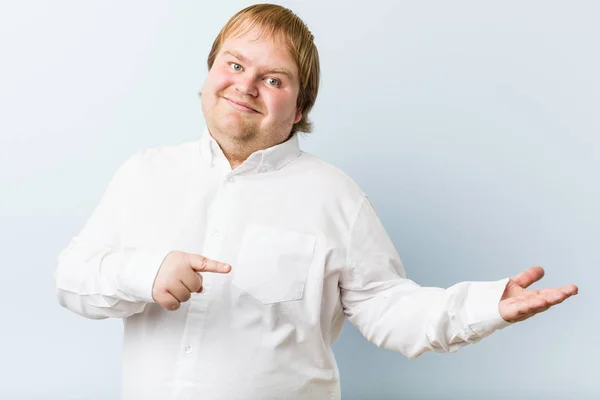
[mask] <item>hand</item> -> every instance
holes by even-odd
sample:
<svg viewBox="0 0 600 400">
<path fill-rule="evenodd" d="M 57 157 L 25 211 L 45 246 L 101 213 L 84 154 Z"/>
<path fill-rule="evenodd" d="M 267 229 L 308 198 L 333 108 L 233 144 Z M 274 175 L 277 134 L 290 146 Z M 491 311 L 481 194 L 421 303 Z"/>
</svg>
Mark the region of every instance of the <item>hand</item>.
<svg viewBox="0 0 600 400">
<path fill-rule="evenodd" d="M 563 301 L 567 298 L 578 293 L 578 289 L 576 285 L 571 284 L 558 288 L 535 290 L 524 290 L 533 283 L 539 280 L 544 276 L 544 269 L 536 265 L 513 277 L 509 280 L 499 304 L 499 310 L 502 318 L 508 322 L 518 322 L 529 318 L 538 313 L 542 312 Z"/>
<path fill-rule="evenodd" d="M 172 251 L 164 259 L 159 269 L 153 285 L 152 294 L 154 300 L 165 309 L 173 311 L 178 309 L 182 302 L 187 302 L 190 298 L 192 293 L 200 293 L 202 290 L 202 272 L 227 273 L 231 271 L 231 266 L 223 263 L 208 259 L 200 255 L 187 253 L 179 251 Z"/>
</svg>

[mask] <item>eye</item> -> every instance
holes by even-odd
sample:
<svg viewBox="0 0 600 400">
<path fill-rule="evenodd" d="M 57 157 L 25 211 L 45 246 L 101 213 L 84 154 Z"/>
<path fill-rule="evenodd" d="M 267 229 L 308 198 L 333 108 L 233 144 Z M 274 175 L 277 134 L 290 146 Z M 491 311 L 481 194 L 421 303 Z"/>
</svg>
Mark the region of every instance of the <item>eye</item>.
<svg viewBox="0 0 600 400">
<path fill-rule="evenodd" d="M 281 84 L 280 80 L 275 78 L 267 78 L 266 81 L 269 86 L 275 87 L 279 87 Z"/>
<path fill-rule="evenodd" d="M 237 63 L 231 63 L 231 67 L 234 71 L 238 72 L 242 70 L 243 69 L 241 65 Z"/>
</svg>

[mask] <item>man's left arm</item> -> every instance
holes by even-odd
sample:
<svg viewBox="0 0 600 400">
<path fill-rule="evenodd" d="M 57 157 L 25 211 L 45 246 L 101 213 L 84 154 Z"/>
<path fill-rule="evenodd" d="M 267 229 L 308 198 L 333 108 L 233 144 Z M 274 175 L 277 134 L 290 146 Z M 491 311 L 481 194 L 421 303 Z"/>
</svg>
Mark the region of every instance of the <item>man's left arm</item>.
<svg viewBox="0 0 600 400">
<path fill-rule="evenodd" d="M 354 222 L 348 242 L 346 267 L 340 279 L 341 297 L 345 312 L 350 322 L 354 324 L 369 341 L 380 347 L 399 352 L 410 358 L 416 357 L 426 351 L 453 352 L 468 344 L 477 342 L 495 331 L 540 312 L 576 293 L 578 289 L 572 284 L 559 289 L 529 290 L 524 289 L 543 276 L 543 270 L 536 266 L 514 277 L 491 282 L 461 282 L 446 289 L 420 286 L 406 277 L 403 266 L 394 246 L 371 205 L 365 196 Z"/>
</svg>

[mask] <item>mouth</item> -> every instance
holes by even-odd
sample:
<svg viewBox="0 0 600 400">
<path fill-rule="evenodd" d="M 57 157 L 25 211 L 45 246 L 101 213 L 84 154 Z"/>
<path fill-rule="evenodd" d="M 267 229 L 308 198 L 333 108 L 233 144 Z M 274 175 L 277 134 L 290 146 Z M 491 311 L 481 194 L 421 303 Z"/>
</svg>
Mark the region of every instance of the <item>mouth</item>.
<svg viewBox="0 0 600 400">
<path fill-rule="evenodd" d="M 235 100 L 225 97 L 223 97 L 233 108 L 239 111 L 245 112 L 248 113 L 256 113 L 260 114 L 260 112 L 247 103 Z"/>
</svg>

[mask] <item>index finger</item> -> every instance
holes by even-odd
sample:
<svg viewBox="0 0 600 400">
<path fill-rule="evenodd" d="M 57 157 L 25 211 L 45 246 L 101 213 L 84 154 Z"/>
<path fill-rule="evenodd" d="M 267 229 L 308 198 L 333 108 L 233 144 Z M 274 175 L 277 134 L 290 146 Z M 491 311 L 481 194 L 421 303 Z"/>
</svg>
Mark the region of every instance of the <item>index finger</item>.
<svg viewBox="0 0 600 400">
<path fill-rule="evenodd" d="M 207 258 L 203 256 L 195 254 L 189 254 L 189 258 L 190 264 L 192 268 L 195 272 L 202 272 L 225 273 L 229 273 L 231 270 L 231 266 L 228 264 L 213 260 Z"/>
</svg>

